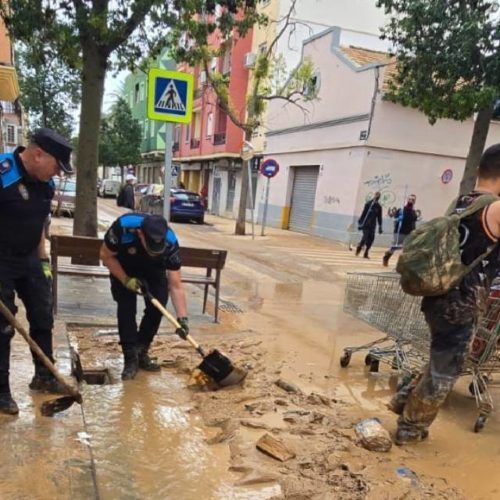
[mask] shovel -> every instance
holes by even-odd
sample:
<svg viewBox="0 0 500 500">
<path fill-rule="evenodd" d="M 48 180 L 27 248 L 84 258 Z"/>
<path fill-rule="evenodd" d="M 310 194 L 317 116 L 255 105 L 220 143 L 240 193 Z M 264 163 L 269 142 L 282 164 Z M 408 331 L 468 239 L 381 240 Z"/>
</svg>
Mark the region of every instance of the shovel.
<svg viewBox="0 0 500 500">
<path fill-rule="evenodd" d="M 49 400 L 44 402 L 41 407 L 41 413 L 45 416 L 52 416 L 71 407 L 76 402 L 82 404 L 82 397 L 79 391 L 75 388 L 68 384 L 52 362 L 45 354 L 34 340 L 30 336 L 4 303 L 0 299 L 0 311 L 12 326 L 18 331 L 45 366 L 65 389 L 69 395 Z"/>
<path fill-rule="evenodd" d="M 218 386 L 223 387 L 240 384 L 247 375 L 246 371 L 233 365 L 230 359 L 224 355 L 219 350 L 214 349 L 207 354 L 203 348 L 188 334 L 185 339 L 193 346 L 203 359 L 198 368 L 200 370 L 209 377 L 216 382 Z M 142 292 L 161 313 L 167 318 L 170 323 L 177 328 L 181 328 L 181 326 L 174 316 L 150 293 L 146 286 L 142 286 Z"/>
</svg>

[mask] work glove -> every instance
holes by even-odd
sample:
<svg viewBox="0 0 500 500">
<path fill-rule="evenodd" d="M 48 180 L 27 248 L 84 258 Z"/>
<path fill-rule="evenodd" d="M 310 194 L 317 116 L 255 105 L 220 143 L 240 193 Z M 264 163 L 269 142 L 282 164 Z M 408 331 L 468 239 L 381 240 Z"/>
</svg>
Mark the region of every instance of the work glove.
<svg viewBox="0 0 500 500">
<path fill-rule="evenodd" d="M 140 280 L 138 278 L 126 276 L 122 283 L 128 290 L 134 293 L 141 294 L 141 290 L 142 284 Z"/>
<path fill-rule="evenodd" d="M 180 327 L 176 329 L 176 332 L 175 332 L 178 336 L 184 340 L 186 340 L 188 333 L 189 335 L 189 330 L 188 319 L 187 317 L 183 317 L 181 318 L 177 318 L 177 320 L 180 325 Z"/>
<path fill-rule="evenodd" d="M 47 280 L 52 280 L 53 278 L 52 271 L 50 263 L 50 260 L 47 258 L 41 258 L 40 261 L 41 261 L 41 265 L 42 271 L 44 275 Z"/>
</svg>

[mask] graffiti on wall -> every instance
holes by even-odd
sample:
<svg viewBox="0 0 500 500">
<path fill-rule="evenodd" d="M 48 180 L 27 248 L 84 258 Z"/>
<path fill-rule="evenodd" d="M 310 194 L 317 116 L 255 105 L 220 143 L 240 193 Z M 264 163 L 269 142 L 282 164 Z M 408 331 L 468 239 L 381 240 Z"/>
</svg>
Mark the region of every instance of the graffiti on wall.
<svg viewBox="0 0 500 500">
<path fill-rule="evenodd" d="M 389 207 L 396 202 L 396 196 L 394 192 L 390 187 L 393 183 L 391 173 L 386 173 L 381 175 L 376 175 L 364 181 L 363 184 L 369 188 L 369 192 L 365 195 L 365 201 L 371 200 L 376 192 L 380 192 L 381 195 L 380 200 L 380 204 L 384 207 Z"/>
<path fill-rule="evenodd" d="M 325 195 L 324 198 L 324 203 L 325 205 L 329 205 L 340 204 L 340 198 L 337 197 L 332 195 Z"/>
</svg>

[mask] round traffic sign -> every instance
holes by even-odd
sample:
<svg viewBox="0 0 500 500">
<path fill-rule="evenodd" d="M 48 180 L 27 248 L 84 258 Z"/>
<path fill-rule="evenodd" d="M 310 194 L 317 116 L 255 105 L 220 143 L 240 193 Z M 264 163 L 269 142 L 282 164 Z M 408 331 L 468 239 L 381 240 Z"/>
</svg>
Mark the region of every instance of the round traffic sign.
<svg viewBox="0 0 500 500">
<path fill-rule="evenodd" d="M 446 169 L 443 173 L 441 177 L 441 180 L 443 184 L 449 184 L 453 179 L 453 171 L 450 169 Z"/>
<path fill-rule="evenodd" d="M 271 178 L 275 176 L 279 171 L 279 165 L 277 161 L 273 159 L 270 158 L 266 160 L 261 164 L 260 169 L 261 174 L 269 178 Z"/>
</svg>

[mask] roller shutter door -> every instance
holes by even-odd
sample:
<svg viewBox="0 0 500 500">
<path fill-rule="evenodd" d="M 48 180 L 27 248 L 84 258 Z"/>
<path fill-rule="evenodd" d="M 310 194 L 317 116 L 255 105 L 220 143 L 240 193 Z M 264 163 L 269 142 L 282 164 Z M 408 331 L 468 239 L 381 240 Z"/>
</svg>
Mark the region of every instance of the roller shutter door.
<svg viewBox="0 0 500 500">
<path fill-rule="evenodd" d="M 319 167 L 294 167 L 294 180 L 292 193 L 289 229 L 292 231 L 307 233 L 311 231 L 315 200 L 318 175 Z"/>
</svg>

